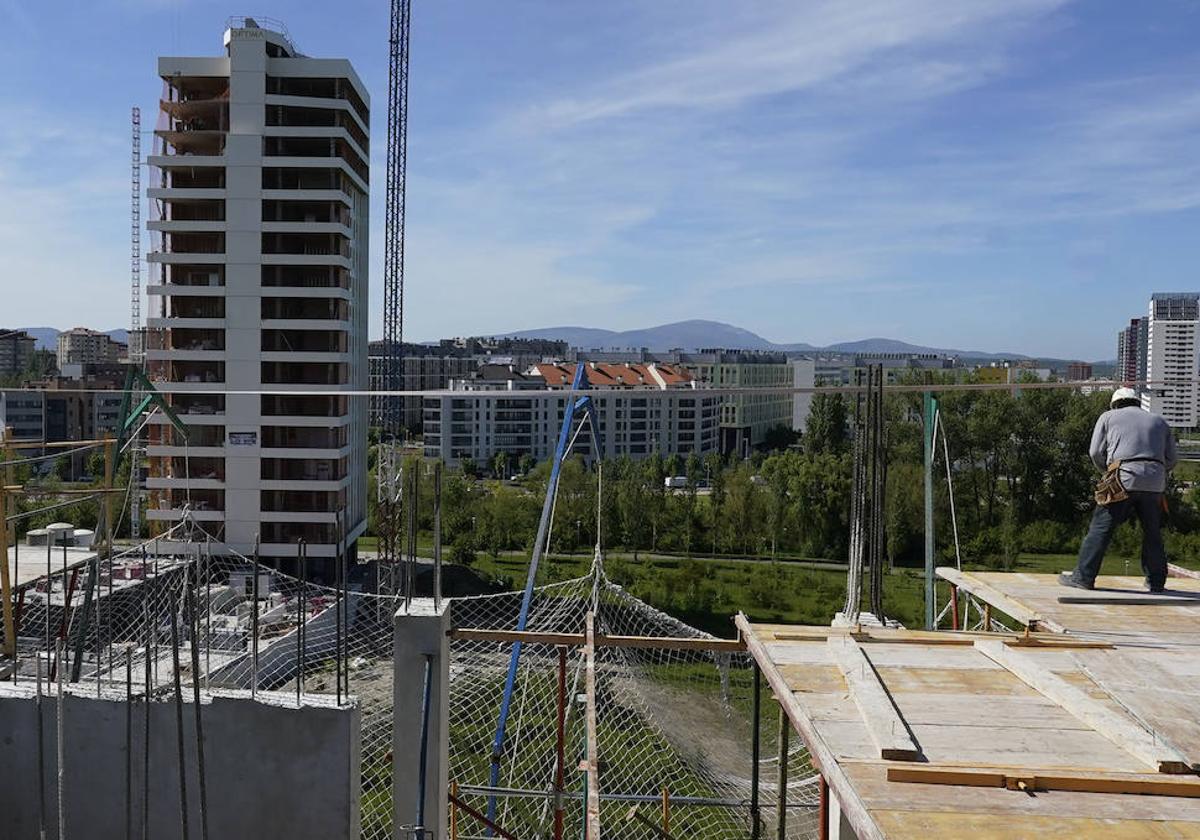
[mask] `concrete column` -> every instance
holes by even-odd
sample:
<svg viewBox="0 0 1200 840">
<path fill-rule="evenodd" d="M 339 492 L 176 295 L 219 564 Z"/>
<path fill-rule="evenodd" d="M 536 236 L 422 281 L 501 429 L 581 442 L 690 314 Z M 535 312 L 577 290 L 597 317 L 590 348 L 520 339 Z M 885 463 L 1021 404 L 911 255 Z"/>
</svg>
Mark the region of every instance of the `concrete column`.
<svg viewBox="0 0 1200 840">
<path fill-rule="evenodd" d="M 425 838 L 444 840 L 447 836 L 449 673 L 449 603 L 444 599 L 436 610 L 430 598 L 414 598 L 410 610 L 397 612 L 394 621 L 393 795 L 396 840 L 412 840 L 411 828 L 416 822 L 421 757 L 420 752 L 425 667 L 428 657 L 432 657 L 428 737 L 426 753 L 426 788 L 424 802 Z"/>
</svg>

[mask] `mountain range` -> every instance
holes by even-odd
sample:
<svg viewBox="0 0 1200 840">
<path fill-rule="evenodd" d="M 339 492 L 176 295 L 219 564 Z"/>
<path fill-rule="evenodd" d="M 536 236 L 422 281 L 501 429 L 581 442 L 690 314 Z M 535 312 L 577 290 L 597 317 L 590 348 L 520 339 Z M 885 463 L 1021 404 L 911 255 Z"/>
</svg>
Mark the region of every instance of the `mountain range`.
<svg viewBox="0 0 1200 840">
<path fill-rule="evenodd" d="M 977 359 L 1025 359 L 1030 357 L 1017 353 L 932 347 L 886 338 L 870 338 L 821 346 L 801 342 L 789 343 L 772 342 L 748 330 L 721 322 L 705 320 L 688 320 L 642 329 L 619 331 L 577 326 L 561 326 L 509 332 L 499 334 L 507 337 L 549 339 L 566 341 L 570 346 L 585 349 L 620 349 L 643 348 L 654 351 L 665 351 L 673 349 L 693 350 L 715 348 L 793 352 L 941 354 Z"/>
</svg>

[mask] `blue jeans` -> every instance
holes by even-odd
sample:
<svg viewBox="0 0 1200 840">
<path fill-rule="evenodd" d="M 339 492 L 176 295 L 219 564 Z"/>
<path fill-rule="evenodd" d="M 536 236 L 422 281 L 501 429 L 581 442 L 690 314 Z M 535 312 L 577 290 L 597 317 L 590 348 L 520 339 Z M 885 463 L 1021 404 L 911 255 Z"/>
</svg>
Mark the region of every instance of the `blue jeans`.
<svg viewBox="0 0 1200 840">
<path fill-rule="evenodd" d="M 1152 587 L 1164 586 L 1167 575 L 1167 561 L 1161 533 L 1162 501 L 1163 493 L 1130 491 L 1128 499 L 1105 506 L 1096 505 L 1089 530 L 1081 545 L 1077 567 L 1072 577 L 1092 585 L 1100 572 L 1105 553 L 1118 526 L 1134 513 L 1140 521 L 1143 531 L 1141 566 L 1148 582 Z"/>
</svg>

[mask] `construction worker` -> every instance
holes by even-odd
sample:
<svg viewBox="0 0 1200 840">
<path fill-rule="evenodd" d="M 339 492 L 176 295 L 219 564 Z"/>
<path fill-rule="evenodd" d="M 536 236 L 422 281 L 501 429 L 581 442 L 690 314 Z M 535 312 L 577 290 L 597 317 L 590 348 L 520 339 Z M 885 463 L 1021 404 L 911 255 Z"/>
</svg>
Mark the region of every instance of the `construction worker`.
<svg viewBox="0 0 1200 840">
<path fill-rule="evenodd" d="M 1170 428 L 1162 417 L 1143 410 L 1134 389 L 1123 387 L 1113 391 L 1109 410 L 1102 414 L 1095 425 L 1089 449 L 1091 460 L 1107 475 L 1097 488 L 1097 502 L 1088 532 L 1081 545 L 1076 569 L 1059 577 L 1063 585 L 1088 590 L 1092 589 L 1113 534 L 1119 525 L 1135 513 L 1141 523 L 1143 534 L 1141 561 L 1147 589 L 1154 593 L 1163 592 L 1167 573 L 1167 562 L 1161 532 L 1167 474 L 1177 463 L 1176 443 Z"/>
</svg>

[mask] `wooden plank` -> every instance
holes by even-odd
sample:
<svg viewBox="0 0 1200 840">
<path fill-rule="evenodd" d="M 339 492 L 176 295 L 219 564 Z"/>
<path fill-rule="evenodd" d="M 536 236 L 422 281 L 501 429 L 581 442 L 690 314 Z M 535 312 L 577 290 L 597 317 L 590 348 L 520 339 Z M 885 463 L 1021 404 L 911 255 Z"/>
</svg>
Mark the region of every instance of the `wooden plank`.
<svg viewBox="0 0 1200 840">
<path fill-rule="evenodd" d="M 904 720 L 897 710 L 869 659 L 857 642 L 847 637 L 830 637 L 827 643 L 833 658 L 840 670 L 881 758 L 902 761 L 916 761 L 920 756 L 920 749 L 911 736 Z"/>
<path fill-rule="evenodd" d="M 772 641 L 787 642 L 822 641 L 833 636 L 848 636 L 861 643 L 885 643 L 939 646 L 970 646 L 978 639 L 1001 639 L 1015 646 L 1079 648 L 1112 648 L 1110 642 L 1066 636 L 1058 632 L 1011 633 L 963 631 L 925 631 L 894 628 L 863 627 L 857 628 L 795 625 L 797 626 L 754 624 L 754 628 L 760 639 L 769 645 Z"/>
<path fill-rule="evenodd" d="M 633 636 L 597 634 L 594 641 L 597 647 L 606 647 L 691 651 L 744 652 L 745 646 L 740 639 L 715 639 Z M 511 643 L 581 646 L 586 642 L 585 634 L 498 630 L 471 628 L 459 628 L 448 631 L 451 639 Z"/>
<path fill-rule="evenodd" d="M 1057 598 L 1058 603 L 1069 604 L 1136 606 L 1200 606 L 1200 594 L 1168 593 L 1158 595 L 1147 593 L 1126 594 L 1122 593 L 1097 593 L 1092 594 L 1062 595 Z"/>
<path fill-rule="evenodd" d="M 1192 777 L 1166 777 L 1150 774 L 1116 774 L 1088 772 L 1036 771 L 1021 769 L 1013 769 L 1005 771 L 923 766 L 889 766 L 887 770 L 887 781 L 981 787 L 998 787 L 1025 792 L 1046 791 L 1060 791 L 1200 798 L 1200 780 Z"/>
<path fill-rule="evenodd" d="M 712 652 L 745 652 L 745 642 L 740 639 L 676 638 L 668 637 L 648 637 L 599 634 L 596 638 L 597 646 L 642 649 Z"/>
<path fill-rule="evenodd" d="M 1109 820 L 1182 821 L 1195 823 L 1194 828 L 1200 830 L 1200 799 L 1152 796 L 1117 796 L 1105 794 L 1058 791 L 1039 794 L 1035 798 L 1014 795 L 1005 789 L 893 783 L 886 780 L 887 767 L 896 765 L 873 759 L 871 763 L 846 761 L 842 768 L 875 817 L 882 810 L 941 811 L 963 816 L 973 813 L 1017 817 L 1032 813 L 1065 817 L 1085 817 Z M 1011 832 L 1001 836 L 1027 838 L 1036 836 L 1017 832 Z M 1062 840 L 1076 840 L 1090 835 L 1062 835 Z M 972 835 L 953 833 L 945 836 L 957 839 Z M 975 769 L 995 769 L 984 765 Z M 1070 772 L 1065 767 L 1056 772 Z M 938 762 L 938 766 L 946 766 L 947 762 Z"/>
<path fill-rule="evenodd" d="M 600 809 L 600 785 L 598 771 L 598 736 L 596 694 L 594 613 L 589 611 L 586 616 L 586 625 L 584 651 L 585 667 L 586 724 L 587 752 L 586 768 L 588 785 L 586 809 L 586 825 L 585 840 L 601 840 Z"/>
<path fill-rule="evenodd" d="M 1035 629 L 1043 622 L 1042 616 L 1030 607 L 987 583 L 969 574 L 950 567 L 937 567 L 936 574 L 943 579 L 1000 610 L 1025 626 Z"/>
<path fill-rule="evenodd" d="M 854 829 L 859 840 L 885 840 L 885 836 L 871 816 L 865 803 L 849 780 L 836 758 L 799 702 L 782 674 L 771 659 L 763 643 L 755 634 L 754 629 L 743 612 L 735 615 L 735 625 L 746 644 L 748 651 L 758 665 L 776 697 L 785 710 L 809 752 L 810 760 L 836 795 L 843 813 Z"/>
<path fill-rule="evenodd" d="M 1115 711 L 1036 662 L 1030 654 L 1015 650 L 997 642 L 981 641 L 976 643 L 976 648 L 1033 688 L 1061 706 L 1117 745 L 1161 773 L 1190 773 L 1189 762 L 1177 751 L 1164 744 L 1128 715 Z"/>
</svg>

